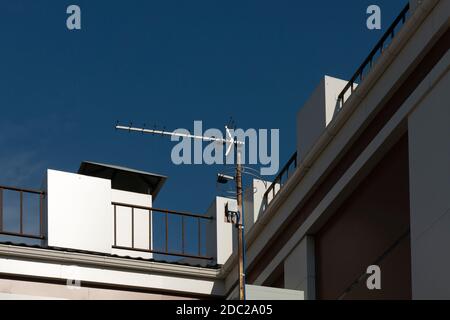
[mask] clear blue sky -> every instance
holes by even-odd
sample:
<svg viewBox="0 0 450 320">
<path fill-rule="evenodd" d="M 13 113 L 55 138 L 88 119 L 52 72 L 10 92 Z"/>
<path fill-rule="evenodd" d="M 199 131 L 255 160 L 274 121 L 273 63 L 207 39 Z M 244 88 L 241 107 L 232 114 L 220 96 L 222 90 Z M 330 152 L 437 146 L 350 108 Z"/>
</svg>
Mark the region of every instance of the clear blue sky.
<svg viewBox="0 0 450 320">
<path fill-rule="evenodd" d="M 383 31 L 370 31 L 365 27 L 367 5 L 376 4 L 382 8 L 382 25 L 384 31 L 404 6 L 407 0 L 327 0 L 305 1 L 263 0 L 183 1 L 29 0 L 2 0 L 0 4 L 0 184 L 39 188 L 46 168 L 76 172 L 81 161 L 86 160 L 116 164 L 168 175 L 169 179 L 155 203 L 156 207 L 201 212 L 206 210 L 216 193 L 215 174 L 225 168 L 221 166 L 174 166 L 169 159 L 174 143 L 165 138 L 119 133 L 112 128 L 117 120 L 159 125 L 172 129 L 182 127 L 192 130 L 193 120 L 204 120 L 204 126 L 222 128 L 232 116 L 240 128 L 279 128 L 281 137 L 281 166 L 295 150 L 295 115 L 324 74 L 348 79 L 372 48 Z M 82 12 L 82 30 L 73 32 L 66 29 L 66 7 L 71 4 L 80 5 Z"/>
</svg>

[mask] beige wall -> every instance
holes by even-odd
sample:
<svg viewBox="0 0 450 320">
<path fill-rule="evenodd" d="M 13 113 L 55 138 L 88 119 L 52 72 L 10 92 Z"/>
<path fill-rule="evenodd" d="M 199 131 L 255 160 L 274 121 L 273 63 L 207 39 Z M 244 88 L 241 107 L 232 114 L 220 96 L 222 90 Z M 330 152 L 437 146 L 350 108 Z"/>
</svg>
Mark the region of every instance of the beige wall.
<svg viewBox="0 0 450 320">
<path fill-rule="evenodd" d="M 410 144 L 411 217 L 412 283 L 413 299 L 450 299 L 450 293 L 450 259 L 448 253 L 448 245 L 450 241 L 450 94 L 450 75 L 448 71 L 450 59 L 442 66 L 447 68 L 447 72 L 433 88 L 431 92 L 425 97 L 410 116 L 408 120 Z"/>
<path fill-rule="evenodd" d="M 407 135 L 405 134 L 391 149 L 364 180 L 359 184 L 355 190 L 343 203 L 315 236 L 316 262 L 316 277 L 317 299 L 411 299 L 411 268 L 409 239 L 407 235 L 409 228 L 409 222 L 408 145 Z M 368 290 L 365 284 L 367 279 L 363 277 L 369 265 L 379 265 L 382 273 L 382 290 Z"/>
<path fill-rule="evenodd" d="M 310 300 L 315 300 L 315 261 L 314 236 L 305 236 L 290 254 L 284 262 L 284 286 L 286 289 L 299 290 L 304 292 L 305 299 Z"/>
<path fill-rule="evenodd" d="M 82 286 L 78 288 L 61 284 L 47 283 L 19 280 L 0 279 L 0 300 L 9 299 L 63 299 L 86 300 L 177 300 L 194 299 L 184 296 L 176 296 L 157 293 L 149 293 L 95 288 Z"/>
</svg>

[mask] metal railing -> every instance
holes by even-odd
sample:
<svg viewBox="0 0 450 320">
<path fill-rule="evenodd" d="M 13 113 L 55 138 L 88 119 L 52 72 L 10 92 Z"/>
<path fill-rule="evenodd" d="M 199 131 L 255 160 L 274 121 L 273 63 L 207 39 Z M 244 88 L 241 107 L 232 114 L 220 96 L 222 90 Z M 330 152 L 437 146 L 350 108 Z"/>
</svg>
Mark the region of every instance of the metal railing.
<svg viewBox="0 0 450 320">
<path fill-rule="evenodd" d="M 202 221 L 208 221 L 213 219 L 213 217 L 196 214 L 156 208 L 128 204 L 116 202 L 112 202 L 114 209 L 114 243 L 113 248 L 118 249 L 136 251 L 157 254 L 180 257 L 210 260 L 214 258 L 202 255 L 202 240 L 206 242 L 206 239 L 202 239 L 201 232 Z M 118 216 L 117 207 L 122 207 L 131 209 L 131 213 L 130 217 L 131 221 L 131 246 L 124 246 L 118 244 L 117 234 L 118 230 Z M 135 242 L 135 210 L 147 211 L 149 215 L 148 224 L 148 234 L 149 236 L 147 244 L 149 249 L 136 247 Z M 177 216 L 181 218 L 181 250 L 177 251 L 170 251 L 169 248 L 169 228 L 169 216 Z M 152 238 L 155 234 L 154 226 L 152 216 L 156 212 L 164 215 L 164 227 L 162 228 L 164 232 L 164 250 L 154 250 Z M 187 239 L 185 226 L 188 219 L 196 222 L 197 228 L 197 254 L 192 254 L 186 253 L 186 247 L 187 241 L 192 240 L 192 238 Z"/>
<path fill-rule="evenodd" d="M 4 186 L 0 186 L 0 235 L 19 237 L 34 239 L 45 239 L 44 230 L 44 219 L 43 215 L 44 207 L 43 209 L 44 202 L 45 192 L 41 190 L 24 189 L 22 188 Z M 38 196 L 38 201 L 39 221 L 39 234 L 32 234 L 26 233 L 24 229 L 25 219 L 24 215 L 25 211 L 24 206 L 24 195 L 33 195 Z M 19 215 L 19 231 L 17 232 L 5 230 L 4 216 L 5 214 L 5 191 L 11 192 L 19 197 L 19 206 L 10 208 L 7 209 L 16 211 Z"/>
<path fill-rule="evenodd" d="M 266 191 L 263 198 L 263 202 L 266 209 L 270 202 L 274 200 L 278 193 L 290 177 L 297 167 L 297 152 L 295 152 L 281 170 L 272 183 Z"/>
<path fill-rule="evenodd" d="M 339 106 L 342 107 L 346 101 L 355 90 L 355 85 L 357 80 L 360 79 L 361 82 L 365 75 L 372 69 L 374 62 L 375 58 L 378 54 L 382 54 L 389 40 L 392 40 L 395 36 L 396 29 L 400 26 L 405 24 L 410 7 L 409 2 L 408 3 L 391 25 L 386 32 L 375 46 L 368 56 L 357 70 L 350 80 L 339 95 L 338 100 Z M 350 89 L 350 94 L 347 94 Z"/>
</svg>

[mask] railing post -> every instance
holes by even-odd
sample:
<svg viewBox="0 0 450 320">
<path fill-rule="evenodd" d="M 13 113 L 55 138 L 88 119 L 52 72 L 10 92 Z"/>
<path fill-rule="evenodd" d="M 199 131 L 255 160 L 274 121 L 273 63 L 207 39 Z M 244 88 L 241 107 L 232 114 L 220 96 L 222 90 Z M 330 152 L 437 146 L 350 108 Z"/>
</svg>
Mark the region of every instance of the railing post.
<svg viewBox="0 0 450 320">
<path fill-rule="evenodd" d="M 272 201 L 275 197 L 275 186 L 277 185 L 273 185 L 272 188 Z"/>
<path fill-rule="evenodd" d="M 201 256 L 201 229 L 200 218 L 197 218 L 198 224 L 198 256 Z"/>
<path fill-rule="evenodd" d="M 168 225 L 168 213 L 166 210 L 165 223 L 165 228 L 166 226 L 165 235 L 165 250 L 167 254 L 168 252 L 168 228 L 169 230 Z"/>
<path fill-rule="evenodd" d="M 23 234 L 23 193 L 24 192 L 20 191 L 20 234 Z"/>
<path fill-rule="evenodd" d="M 182 253 L 184 254 L 185 251 L 184 246 L 185 245 L 184 240 L 184 216 L 181 217 L 182 223 L 181 227 L 182 229 Z"/>
<path fill-rule="evenodd" d="M 43 205 L 44 193 L 40 193 L 39 196 L 39 217 L 40 235 L 42 237 L 44 237 L 44 226 L 43 209 Z"/>
<path fill-rule="evenodd" d="M 117 207 L 114 203 L 113 207 L 114 205 L 114 246 L 117 246 L 117 211 L 116 213 L 117 209 Z"/>
<path fill-rule="evenodd" d="M 149 227 L 148 225 L 149 229 L 149 250 L 152 250 L 152 210 L 149 210 Z"/>
<path fill-rule="evenodd" d="M 4 189 L 0 188 L 0 231 L 3 231 L 3 190 Z"/>
<path fill-rule="evenodd" d="M 134 208 L 130 208 L 132 209 L 131 220 L 132 218 L 132 227 L 131 225 L 132 229 L 132 247 L 134 250 Z"/>
</svg>

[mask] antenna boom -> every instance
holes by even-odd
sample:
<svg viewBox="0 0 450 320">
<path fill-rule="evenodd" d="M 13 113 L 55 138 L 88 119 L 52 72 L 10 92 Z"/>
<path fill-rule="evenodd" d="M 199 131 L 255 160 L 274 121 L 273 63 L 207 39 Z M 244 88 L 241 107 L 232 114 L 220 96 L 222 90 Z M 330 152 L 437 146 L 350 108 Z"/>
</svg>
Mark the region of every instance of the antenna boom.
<svg viewBox="0 0 450 320">
<path fill-rule="evenodd" d="M 234 141 L 230 135 L 230 139 L 226 139 L 213 137 L 193 135 L 179 132 L 171 132 L 162 130 L 158 130 L 142 128 L 129 126 L 116 125 L 115 128 L 119 130 L 138 132 L 142 133 L 158 135 L 173 136 L 200 140 L 213 142 L 217 142 L 225 144 L 231 144 L 244 145 L 245 143 L 241 141 Z M 226 132 L 229 133 L 229 131 Z"/>
</svg>

